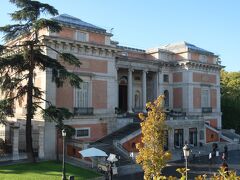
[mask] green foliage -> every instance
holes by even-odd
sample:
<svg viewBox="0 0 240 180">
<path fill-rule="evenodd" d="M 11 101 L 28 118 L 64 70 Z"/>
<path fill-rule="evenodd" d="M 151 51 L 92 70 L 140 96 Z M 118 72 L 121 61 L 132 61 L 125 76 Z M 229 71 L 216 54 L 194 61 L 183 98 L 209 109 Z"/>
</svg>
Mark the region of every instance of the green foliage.
<svg viewBox="0 0 240 180">
<path fill-rule="evenodd" d="M 170 160 L 171 156 L 170 152 L 164 151 L 165 137 L 164 132 L 167 128 L 165 121 L 165 115 L 163 105 L 164 99 L 163 101 L 163 96 L 159 96 L 157 100 L 152 103 L 151 102 L 147 103 L 146 108 L 148 111 L 147 118 L 140 112 L 139 117 L 143 122 L 141 123 L 142 135 L 142 144 L 137 144 L 137 149 L 139 150 L 139 154 L 137 155 L 136 160 L 142 167 L 144 171 L 144 179 L 148 180 L 152 178 L 155 180 L 164 178 L 161 175 L 161 171 L 166 165 L 166 161 Z"/>
<path fill-rule="evenodd" d="M 72 137 L 74 134 L 75 136 L 75 129 L 70 126 L 66 125 L 64 125 L 63 121 L 67 119 L 70 119 L 73 115 L 68 109 L 64 108 L 59 108 L 54 106 L 50 106 L 47 108 L 42 110 L 43 116 L 44 118 L 54 122 L 58 125 L 55 126 L 60 130 L 66 129 L 65 130 L 68 138 Z"/>
<path fill-rule="evenodd" d="M 38 2 L 40 1 L 26 0 L 10 0 L 10 2 L 16 5 L 20 10 L 13 12 L 15 13 L 10 13 L 10 15 L 13 21 L 18 21 L 21 23 L 12 25 L 7 25 L 3 27 L 0 27 L 0 31 L 3 31 L 5 34 L 4 38 L 6 41 L 13 40 L 20 36 L 28 35 L 32 35 L 32 31 L 38 32 L 41 29 L 45 28 L 49 28 L 52 31 L 57 32 L 61 30 L 61 26 L 57 23 L 51 20 L 40 19 L 41 14 L 48 14 L 53 16 L 58 15 L 58 12 L 54 7 L 44 3 Z"/>
<path fill-rule="evenodd" d="M 234 100 L 240 101 L 240 72 L 227 72 L 223 70 L 221 72 L 221 92 L 223 97 L 230 97 Z"/>
<path fill-rule="evenodd" d="M 223 127 L 229 129 L 231 128 L 236 130 L 236 131 L 240 132 L 240 72 L 227 72 L 223 70 L 221 72 L 221 109 L 223 114 L 222 119 L 223 117 Z"/>
</svg>

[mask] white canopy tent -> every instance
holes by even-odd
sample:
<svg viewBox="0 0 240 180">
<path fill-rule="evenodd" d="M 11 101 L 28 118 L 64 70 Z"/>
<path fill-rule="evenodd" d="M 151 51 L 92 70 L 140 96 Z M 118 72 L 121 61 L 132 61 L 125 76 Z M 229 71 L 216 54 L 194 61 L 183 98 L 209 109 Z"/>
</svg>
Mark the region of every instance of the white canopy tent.
<svg viewBox="0 0 240 180">
<path fill-rule="evenodd" d="M 93 148 L 89 148 L 84 150 L 79 151 L 80 154 L 84 157 L 107 157 L 108 155 L 103 151 L 99 149 L 92 147 Z"/>
<path fill-rule="evenodd" d="M 93 169 L 93 165 L 94 161 L 93 163 L 95 156 L 96 158 L 103 157 L 107 157 L 108 155 L 103 151 L 99 149 L 92 147 L 93 148 L 89 148 L 84 150 L 79 151 L 79 153 L 84 157 L 82 158 L 88 157 L 92 159 L 92 167 Z"/>
</svg>

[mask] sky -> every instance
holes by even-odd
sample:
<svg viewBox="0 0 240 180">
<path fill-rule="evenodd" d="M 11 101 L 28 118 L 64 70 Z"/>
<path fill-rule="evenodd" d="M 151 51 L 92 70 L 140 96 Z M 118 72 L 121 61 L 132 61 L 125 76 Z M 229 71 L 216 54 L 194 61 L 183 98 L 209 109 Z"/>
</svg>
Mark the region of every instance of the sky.
<svg viewBox="0 0 240 180">
<path fill-rule="evenodd" d="M 112 32 L 114 35 L 111 40 L 118 41 L 120 45 L 129 46 L 135 48 L 146 49 L 160 46 L 175 42 L 180 42 L 185 41 L 210 51 L 220 56 L 223 65 L 227 71 L 240 71 L 240 60 L 239 56 L 240 50 L 240 0 L 42 0 L 40 1 L 54 6 L 59 12 L 59 14 L 68 14 L 90 23 L 106 29 L 109 31 L 113 28 Z M 0 11 L 0 26 L 13 23 L 8 14 L 17 9 L 7 0 L 1 0 Z"/>
</svg>

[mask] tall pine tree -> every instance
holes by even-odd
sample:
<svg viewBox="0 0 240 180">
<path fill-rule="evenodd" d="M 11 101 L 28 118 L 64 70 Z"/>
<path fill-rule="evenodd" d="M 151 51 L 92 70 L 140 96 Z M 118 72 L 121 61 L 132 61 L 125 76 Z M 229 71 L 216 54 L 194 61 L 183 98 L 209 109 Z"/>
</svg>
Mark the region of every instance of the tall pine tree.
<svg viewBox="0 0 240 180">
<path fill-rule="evenodd" d="M 65 119 L 56 117 L 56 113 L 60 111 L 68 117 L 69 113 L 65 108 L 56 108 L 49 102 L 49 108 L 45 109 L 40 105 L 44 101 L 43 97 L 44 91 L 34 85 L 34 76 L 37 69 L 44 71 L 47 69 L 52 69 L 52 79 L 58 87 L 63 85 L 64 81 L 68 81 L 72 86 L 79 87 L 81 80 L 79 76 L 69 71 L 57 60 L 46 55 L 43 50 L 45 48 L 49 48 L 59 54 L 59 57 L 66 63 L 78 67 L 80 66 L 80 62 L 73 54 L 59 52 L 43 43 L 39 38 L 39 32 L 43 29 L 47 29 L 52 32 L 57 32 L 61 31 L 61 26 L 55 21 L 42 18 L 41 14 L 47 14 L 53 16 L 58 15 L 58 11 L 52 6 L 38 1 L 28 0 L 10 0 L 10 2 L 17 6 L 18 10 L 10 14 L 13 21 L 18 22 L 18 24 L 7 25 L 3 27 L 0 27 L 0 31 L 4 33 L 4 39 L 6 43 L 4 45 L 0 45 L 0 82 L 1 90 L 5 97 L 0 102 L 0 115 L 2 120 L 7 116 L 13 116 L 13 108 L 15 102 L 21 102 L 25 96 L 27 97 L 26 106 L 26 150 L 29 161 L 36 161 L 33 153 L 32 136 L 32 120 L 38 108 L 41 108 L 45 114 L 53 120 L 61 120 Z M 62 124 L 62 121 L 57 123 Z"/>
</svg>

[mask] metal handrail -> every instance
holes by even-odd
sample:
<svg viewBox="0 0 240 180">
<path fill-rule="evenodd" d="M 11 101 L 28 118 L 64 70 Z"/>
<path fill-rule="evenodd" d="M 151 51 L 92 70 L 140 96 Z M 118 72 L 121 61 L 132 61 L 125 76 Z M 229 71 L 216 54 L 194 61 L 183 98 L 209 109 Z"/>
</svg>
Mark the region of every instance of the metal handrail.
<svg viewBox="0 0 240 180">
<path fill-rule="evenodd" d="M 74 110 L 73 114 L 74 112 L 74 115 L 93 115 L 93 111 L 94 111 L 93 107 L 74 107 L 73 111 Z"/>
</svg>

